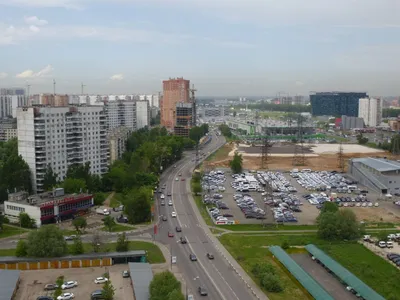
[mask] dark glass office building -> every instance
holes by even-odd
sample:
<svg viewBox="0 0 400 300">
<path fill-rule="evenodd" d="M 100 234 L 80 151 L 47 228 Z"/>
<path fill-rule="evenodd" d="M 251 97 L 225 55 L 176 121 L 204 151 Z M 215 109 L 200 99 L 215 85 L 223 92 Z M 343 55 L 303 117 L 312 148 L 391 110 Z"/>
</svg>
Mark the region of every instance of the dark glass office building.
<svg viewBox="0 0 400 300">
<path fill-rule="evenodd" d="M 324 92 L 322 93 L 315 93 L 310 95 L 310 100 L 312 111 L 312 116 L 320 116 L 325 115 L 340 116 L 344 115 L 358 117 L 359 99 L 368 97 L 367 93 L 351 92 Z"/>
</svg>

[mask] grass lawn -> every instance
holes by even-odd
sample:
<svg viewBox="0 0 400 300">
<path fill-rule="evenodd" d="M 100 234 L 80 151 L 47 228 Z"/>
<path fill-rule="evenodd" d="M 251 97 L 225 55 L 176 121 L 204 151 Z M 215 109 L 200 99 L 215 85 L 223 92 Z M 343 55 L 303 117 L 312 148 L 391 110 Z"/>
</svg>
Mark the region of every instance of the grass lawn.
<svg viewBox="0 0 400 300">
<path fill-rule="evenodd" d="M 224 145 L 224 146 L 220 148 L 212 154 L 205 160 L 208 161 L 219 161 L 227 158 L 230 151 L 231 151 L 231 147 L 228 145 Z"/>
<path fill-rule="evenodd" d="M 317 226 L 315 225 L 276 225 L 274 224 L 262 226 L 261 224 L 238 224 L 234 225 L 218 225 L 219 228 L 225 229 L 233 231 L 258 231 L 277 230 L 317 230 Z"/>
<path fill-rule="evenodd" d="M 11 226 L 9 226 L 5 224 L 3 224 L 3 228 L 4 229 L 0 230 L 0 238 L 4 238 L 9 237 L 16 235 L 22 234 L 28 232 L 28 230 L 17 227 Z"/>
<path fill-rule="evenodd" d="M 116 224 L 112 229 L 111 233 L 112 232 L 121 232 L 135 230 L 136 228 L 132 226 L 128 226 L 119 224 Z M 109 229 L 106 227 L 102 227 L 100 230 L 109 232 Z"/>
<path fill-rule="evenodd" d="M 113 208 L 120 206 L 122 204 L 122 200 L 124 196 L 123 195 L 122 193 L 115 193 L 113 197 L 110 200 L 110 207 Z"/>
<path fill-rule="evenodd" d="M 215 234 L 219 234 L 224 232 L 225 231 L 214 228 L 210 228 L 211 233 Z"/>
<path fill-rule="evenodd" d="M 149 263 L 157 264 L 158 263 L 164 263 L 165 259 L 161 251 L 158 246 L 150 242 L 138 241 L 129 241 L 129 250 L 143 250 L 147 251 L 147 258 Z M 102 246 L 101 252 L 115 252 L 116 243 L 109 243 Z M 0 249 L 0 256 L 15 256 L 15 249 Z M 91 243 L 83 243 L 85 253 L 91 253 L 93 249 Z M 71 249 L 71 245 L 68 245 L 68 249 Z"/>
<path fill-rule="evenodd" d="M 400 287 L 399 283 L 400 275 L 400 270 L 392 265 L 384 259 L 378 256 L 360 244 L 334 245 L 324 245 L 318 246 L 342 265 L 386 299 L 400 299 Z"/>
</svg>

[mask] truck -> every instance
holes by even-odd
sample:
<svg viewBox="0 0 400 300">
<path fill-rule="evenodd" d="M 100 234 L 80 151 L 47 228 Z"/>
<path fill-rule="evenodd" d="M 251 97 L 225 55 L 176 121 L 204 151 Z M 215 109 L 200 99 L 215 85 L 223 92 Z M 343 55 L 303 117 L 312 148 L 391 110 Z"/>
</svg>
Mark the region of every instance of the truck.
<svg viewBox="0 0 400 300">
<path fill-rule="evenodd" d="M 102 208 L 97 208 L 96 211 L 97 214 L 103 215 L 107 216 L 110 215 L 110 211 L 108 209 Z"/>
</svg>

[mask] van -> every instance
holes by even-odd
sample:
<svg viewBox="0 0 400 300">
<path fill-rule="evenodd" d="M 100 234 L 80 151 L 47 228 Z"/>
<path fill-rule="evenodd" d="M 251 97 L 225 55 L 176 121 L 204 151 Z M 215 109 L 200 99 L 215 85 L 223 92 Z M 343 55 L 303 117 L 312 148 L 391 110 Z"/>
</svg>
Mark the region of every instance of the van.
<svg viewBox="0 0 400 300">
<path fill-rule="evenodd" d="M 348 188 L 348 190 L 353 191 L 357 189 L 357 186 L 349 185 Z"/>
<path fill-rule="evenodd" d="M 385 248 L 386 246 L 386 242 L 384 241 L 379 241 L 378 246 L 381 248 Z"/>
<path fill-rule="evenodd" d="M 386 243 L 386 247 L 389 248 L 393 248 L 393 242 L 391 241 L 387 241 Z"/>
</svg>

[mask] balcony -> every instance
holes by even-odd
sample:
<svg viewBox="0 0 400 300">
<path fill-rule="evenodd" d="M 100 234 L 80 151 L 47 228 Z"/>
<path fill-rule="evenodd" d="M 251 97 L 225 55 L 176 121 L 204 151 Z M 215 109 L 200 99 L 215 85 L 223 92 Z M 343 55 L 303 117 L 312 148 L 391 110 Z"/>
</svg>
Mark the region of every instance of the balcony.
<svg viewBox="0 0 400 300">
<path fill-rule="evenodd" d="M 38 142 L 35 142 L 35 147 L 41 147 L 46 146 L 46 142 L 42 141 Z"/>
<path fill-rule="evenodd" d="M 35 152 L 38 153 L 45 153 L 46 152 L 46 148 L 44 147 L 36 147 Z"/>
<path fill-rule="evenodd" d="M 46 134 L 45 130 L 36 130 L 35 128 L 35 135 L 36 137 L 40 136 L 45 137 L 46 135 Z"/>
<path fill-rule="evenodd" d="M 45 130 L 45 125 L 37 125 L 35 124 L 34 128 L 36 133 L 36 131 L 39 131 Z"/>
</svg>

